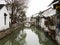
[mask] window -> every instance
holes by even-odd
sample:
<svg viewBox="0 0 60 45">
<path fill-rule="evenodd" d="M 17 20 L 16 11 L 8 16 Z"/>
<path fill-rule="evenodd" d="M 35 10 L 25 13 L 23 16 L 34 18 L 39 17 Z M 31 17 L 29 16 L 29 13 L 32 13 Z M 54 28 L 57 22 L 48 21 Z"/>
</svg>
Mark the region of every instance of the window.
<svg viewBox="0 0 60 45">
<path fill-rule="evenodd" d="M 6 18 L 7 14 L 5 12 L 4 14 L 4 23 L 6 26 Z"/>
</svg>

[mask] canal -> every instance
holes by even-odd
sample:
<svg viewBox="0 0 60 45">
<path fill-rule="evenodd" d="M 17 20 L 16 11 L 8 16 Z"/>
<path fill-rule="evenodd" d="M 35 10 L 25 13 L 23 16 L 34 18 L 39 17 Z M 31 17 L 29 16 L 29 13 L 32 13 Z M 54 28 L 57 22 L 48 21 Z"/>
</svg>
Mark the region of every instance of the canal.
<svg viewBox="0 0 60 45">
<path fill-rule="evenodd" d="M 48 37 L 46 36 L 44 32 L 40 30 L 35 27 L 28 28 L 22 27 L 23 28 L 17 29 L 17 30 L 6 37 L 0 40 L 0 45 L 57 45 L 55 42 Z"/>
</svg>

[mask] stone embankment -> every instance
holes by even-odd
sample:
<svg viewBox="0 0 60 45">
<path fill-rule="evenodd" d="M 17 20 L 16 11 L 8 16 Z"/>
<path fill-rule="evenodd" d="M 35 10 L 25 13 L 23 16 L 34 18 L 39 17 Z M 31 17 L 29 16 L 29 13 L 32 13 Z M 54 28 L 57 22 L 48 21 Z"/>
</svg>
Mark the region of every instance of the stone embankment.
<svg viewBox="0 0 60 45">
<path fill-rule="evenodd" d="M 4 30 L 5 31 L 0 31 L 0 39 L 1 39 L 12 33 L 14 31 L 21 27 L 21 26 L 17 24 L 13 24 L 12 27 L 9 28 Z"/>
</svg>

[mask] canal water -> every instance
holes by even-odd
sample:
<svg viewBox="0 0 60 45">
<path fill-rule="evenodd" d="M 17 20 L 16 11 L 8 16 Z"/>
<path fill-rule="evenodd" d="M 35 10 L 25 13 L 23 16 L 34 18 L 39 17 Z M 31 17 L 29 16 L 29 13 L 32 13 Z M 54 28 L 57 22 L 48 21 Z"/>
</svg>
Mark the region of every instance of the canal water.
<svg viewBox="0 0 60 45">
<path fill-rule="evenodd" d="M 0 40 L 0 45 L 57 45 L 54 41 L 47 37 L 44 32 L 40 30 L 35 27 L 27 28 L 23 27 L 19 29 L 17 29 L 17 30 L 6 37 Z"/>
</svg>

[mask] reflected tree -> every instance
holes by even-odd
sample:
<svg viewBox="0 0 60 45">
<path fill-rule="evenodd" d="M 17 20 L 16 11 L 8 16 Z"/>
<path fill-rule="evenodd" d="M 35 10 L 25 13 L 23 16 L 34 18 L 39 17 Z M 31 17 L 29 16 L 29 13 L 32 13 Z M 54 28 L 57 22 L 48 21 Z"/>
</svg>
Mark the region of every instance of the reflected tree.
<svg viewBox="0 0 60 45">
<path fill-rule="evenodd" d="M 19 29 L 17 30 L 10 35 L 0 40 L 0 45 L 24 45 L 25 43 L 26 34 L 23 30 L 23 33 L 20 32 L 22 32 L 21 29 Z"/>
</svg>

